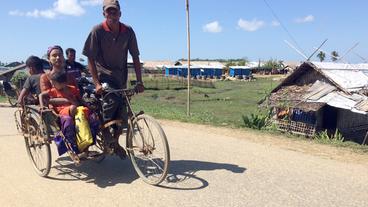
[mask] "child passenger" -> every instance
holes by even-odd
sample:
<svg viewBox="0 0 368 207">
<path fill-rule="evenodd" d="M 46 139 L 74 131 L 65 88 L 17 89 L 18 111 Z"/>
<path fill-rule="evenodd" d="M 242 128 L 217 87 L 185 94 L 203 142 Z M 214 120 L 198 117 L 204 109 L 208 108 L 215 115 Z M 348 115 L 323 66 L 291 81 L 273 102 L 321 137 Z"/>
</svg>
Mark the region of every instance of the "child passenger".
<svg viewBox="0 0 368 207">
<path fill-rule="evenodd" d="M 28 77 L 18 98 L 18 103 L 23 106 L 25 97 L 29 97 L 26 101 L 28 102 L 26 103 L 38 104 L 38 96 L 40 94 L 40 78 L 43 73 L 44 73 L 42 60 L 36 56 L 30 56 L 26 61 L 26 66 L 29 70 L 30 76 Z M 29 96 L 29 94 L 34 95 L 36 95 L 37 97 Z"/>
<path fill-rule="evenodd" d="M 69 116 L 73 118 L 75 117 L 77 107 L 80 105 L 80 97 L 78 89 L 74 86 L 70 85 L 67 85 L 67 74 L 63 71 L 51 74 L 50 80 L 53 86 L 54 87 L 40 94 L 40 105 L 42 109 L 44 106 L 44 100 L 49 99 L 49 104 L 53 106 L 55 112 L 62 116 Z"/>
</svg>

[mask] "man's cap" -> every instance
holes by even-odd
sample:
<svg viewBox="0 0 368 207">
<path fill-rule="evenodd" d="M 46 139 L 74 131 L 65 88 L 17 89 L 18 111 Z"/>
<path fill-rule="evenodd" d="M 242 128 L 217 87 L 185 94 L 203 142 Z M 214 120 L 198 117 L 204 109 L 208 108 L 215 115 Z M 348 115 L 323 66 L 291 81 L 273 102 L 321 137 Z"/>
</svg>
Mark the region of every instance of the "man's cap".
<svg viewBox="0 0 368 207">
<path fill-rule="evenodd" d="M 103 10 L 105 11 L 109 8 L 114 8 L 118 10 L 120 10 L 120 8 L 119 1 L 117 0 L 104 0 L 103 3 Z"/>
</svg>

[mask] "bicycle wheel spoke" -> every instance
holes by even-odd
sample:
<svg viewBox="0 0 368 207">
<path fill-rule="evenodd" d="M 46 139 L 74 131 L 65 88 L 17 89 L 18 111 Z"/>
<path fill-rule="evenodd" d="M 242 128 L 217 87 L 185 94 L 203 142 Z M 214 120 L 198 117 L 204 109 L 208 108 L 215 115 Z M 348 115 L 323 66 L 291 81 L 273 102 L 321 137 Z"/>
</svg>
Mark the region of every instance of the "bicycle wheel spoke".
<svg viewBox="0 0 368 207">
<path fill-rule="evenodd" d="M 148 158 L 151 162 L 152 163 L 158 167 L 159 169 L 163 171 L 164 169 L 152 159 Z"/>
</svg>

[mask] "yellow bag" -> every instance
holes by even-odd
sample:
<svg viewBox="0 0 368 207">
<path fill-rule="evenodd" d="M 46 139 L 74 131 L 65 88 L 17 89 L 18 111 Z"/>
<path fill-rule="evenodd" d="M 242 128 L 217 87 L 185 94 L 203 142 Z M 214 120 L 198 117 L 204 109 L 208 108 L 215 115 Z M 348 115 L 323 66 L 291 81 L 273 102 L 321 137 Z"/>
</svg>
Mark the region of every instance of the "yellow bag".
<svg viewBox="0 0 368 207">
<path fill-rule="evenodd" d="M 93 139 L 88 120 L 87 121 L 88 108 L 83 106 L 79 106 L 78 108 L 77 106 L 77 112 L 75 116 L 76 137 L 76 140 L 79 151 L 81 152 L 93 143 Z"/>
</svg>

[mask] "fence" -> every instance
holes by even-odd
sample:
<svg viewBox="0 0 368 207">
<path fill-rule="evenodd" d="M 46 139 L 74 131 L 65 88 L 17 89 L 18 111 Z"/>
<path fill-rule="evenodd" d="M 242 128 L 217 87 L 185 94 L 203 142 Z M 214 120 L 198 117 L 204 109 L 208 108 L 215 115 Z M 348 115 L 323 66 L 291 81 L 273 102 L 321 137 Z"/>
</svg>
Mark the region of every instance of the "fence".
<svg viewBox="0 0 368 207">
<path fill-rule="evenodd" d="M 167 77 L 160 74 L 160 75 L 156 74 L 153 74 L 149 75 L 144 75 L 143 80 L 144 78 L 144 84 L 147 89 L 162 90 L 174 89 L 178 90 L 179 89 L 183 89 L 187 88 L 187 78 L 181 77 Z M 193 86 L 205 88 L 215 88 L 215 87 L 212 81 L 208 80 L 191 80 L 191 86 Z"/>
<path fill-rule="evenodd" d="M 316 130 L 316 126 L 314 125 L 309 124 L 301 122 L 297 122 L 288 120 L 275 120 L 275 122 L 277 125 L 278 130 L 287 132 L 291 133 L 305 136 L 309 137 L 313 137 L 315 134 Z"/>
</svg>

